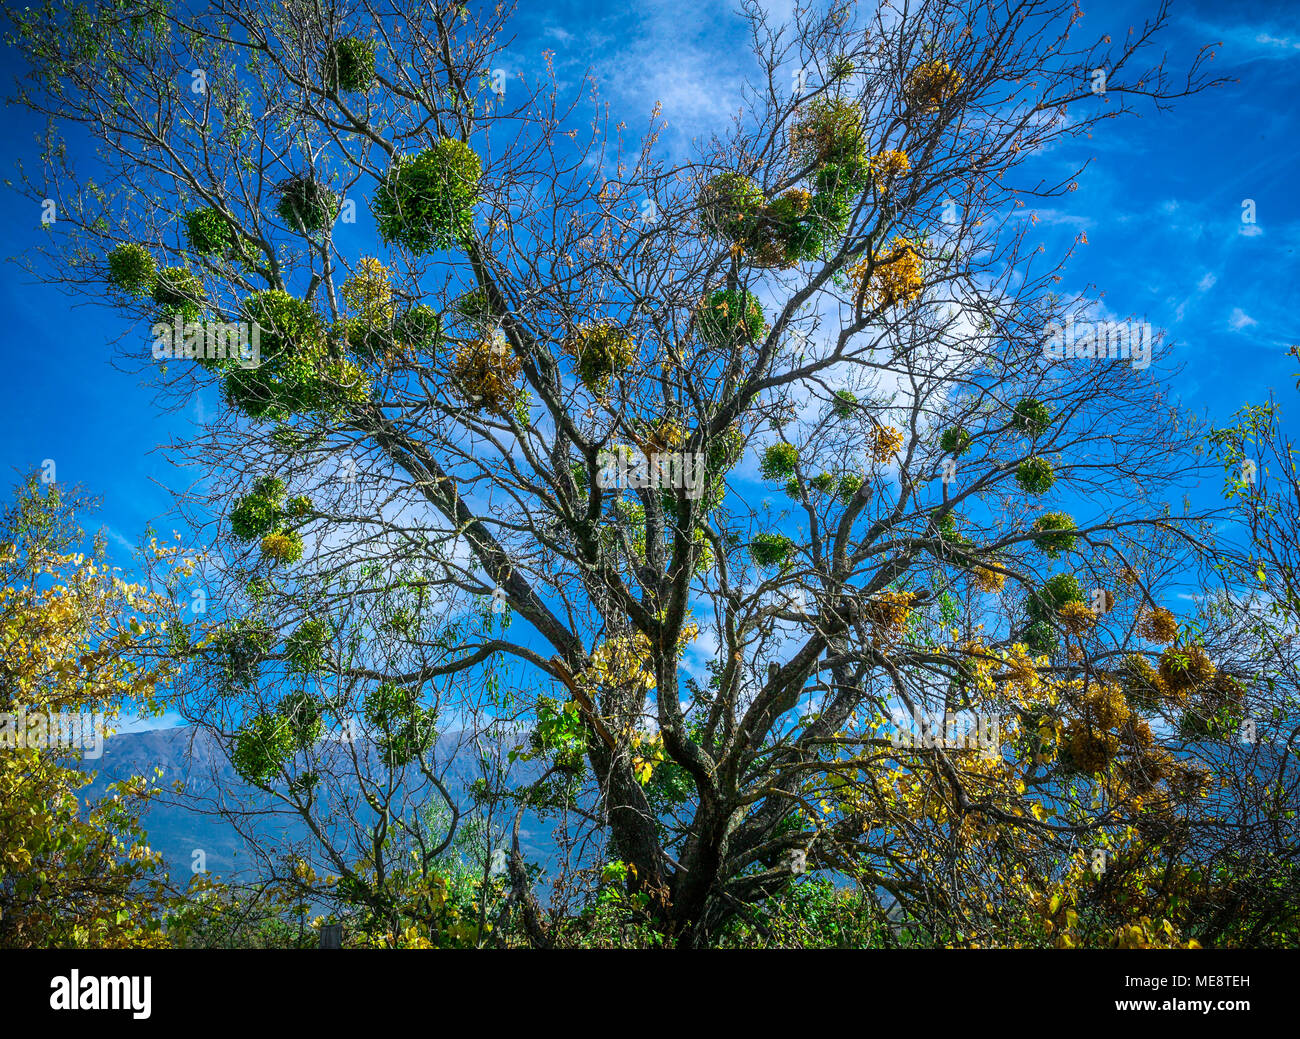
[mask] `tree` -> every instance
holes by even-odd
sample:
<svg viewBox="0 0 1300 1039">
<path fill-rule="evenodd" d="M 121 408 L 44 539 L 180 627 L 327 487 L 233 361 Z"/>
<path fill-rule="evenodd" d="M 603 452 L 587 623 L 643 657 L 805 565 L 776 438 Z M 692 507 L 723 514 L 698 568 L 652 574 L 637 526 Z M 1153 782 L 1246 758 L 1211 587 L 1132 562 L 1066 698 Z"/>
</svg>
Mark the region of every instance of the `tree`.
<svg viewBox="0 0 1300 1039">
<path fill-rule="evenodd" d="M 90 557 L 75 550 L 84 537 L 76 523 L 87 502 L 33 476 L 19 486 L 0 523 L 0 624 L 0 708 L 6 727 L 0 752 L 0 948 L 157 946 L 167 944 L 159 922 L 170 899 L 159 853 L 151 850 L 139 820 L 157 791 L 153 779 L 133 777 L 111 785 L 102 800 L 82 802 L 78 792 L 93 780 L 95 773 L 68 764 L 71 756 L 105 738 L 121 709 L 148 710 L 168 666 L 145 652 L 154 617 L 167 605 L 139 585 L 126 583 L 106 562 L 101 544 Z"/>
<path fill-rule="evenodd" d="M 174 447 L 206 476 L 181 502 L 213 547 L 206 577 L 222 616 L 201 625 L 176 615 L 187 717 L 215 733 L 252 787 L 309 826 L 322 892 L 382 914 L 401 900 L 390 879 L 410 866 L 428 883 L 471 794 L 514 832 L 509 874 L 522 934 L 538 945 L 564 939 L 559 914 L 615 896 L 641 914 L 649 940 L 702 945 L 783 892 L 802 869 L 833 869 L 856 880 L 865 898 L 941 943 L 1185 940 L 1172 925 L 1122 909 L 1086 936 L 1064 916 L 1093 895 L 1096 857 L 1123 853 L 1144 819 L 1189 820 L 1202 811 L 1203 766 L 1173 754 L 1149 720 L 1167 708 L 1119 667 L 1135 648 L 1159 655 L 1140 626 L 1166 588 L 1207 561 L 1207 517 L 1165 505 L 1196 472 L 1195 433 L 1150 374 L 1115 358 L 1043 363 L 1049 329 L 1090 313 L 1094 299 L 1058 294 L 1063 262 L 1040 262 L 1023 206 L 1073 190 L 1074 176 L 1044 179 L 1033 158 L 1145 103 L 1158 107 L 1209 84 L 1199 52 L 1182 81 L 1143 61 L 1168 9 L 1122 40 L 1080 45 L 1077 6 L 1031 0 L 999 6 L 927 2 L 871 13 L 832 2 L 780 26 L 747 2 L 756 74 L 735 127 L 684 163 L 661 157 L 659 113 L 631 148 L 601 109 L 588 130 L 546 78 L 501 90 L 492 73 L 509 13 L 444 2 L 359 7 L 352 18 L 308 2 L 187 12 L 162 4 L 90 14 L 71 4 L 9 15 L 33 73 L 20 100 L 102 144 L 91 180 L 54 138 L 32 198 L 57 198 L 52 255 L 31 265 L 150 322 L 243 322 L 259 334 L 259 366 L 209 356 L 146 367 L 172 401 L 219 384 L 224 405 L 202 440 Z M 570 848 L 548 918 L 532 893 L 517 835 L 525 809 L 562 815 Z M 997 719 L 1000 747 L 989 755 L 899 740 L 894 713 L 961 712 Z M 440 731 L 480 764 L 461 794 Z M 656 462 L 670 464 L 668 481 L 630 478 Z M 429 801 L 446 804 L 446 828 L 429 829 Z"/>
</svg>

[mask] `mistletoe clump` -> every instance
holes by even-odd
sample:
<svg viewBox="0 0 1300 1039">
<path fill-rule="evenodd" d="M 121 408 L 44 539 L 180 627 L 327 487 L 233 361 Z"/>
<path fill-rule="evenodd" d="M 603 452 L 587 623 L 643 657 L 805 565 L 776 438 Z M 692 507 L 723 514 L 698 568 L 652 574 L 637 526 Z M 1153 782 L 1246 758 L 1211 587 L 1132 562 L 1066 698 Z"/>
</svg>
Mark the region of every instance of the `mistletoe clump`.
<svg viewBox="0 0 1300 1039">
<path fill-rule="evenodd" d="M 153 292 L 158 270 L 156 260 L 144 246 L 133 243 L 125 243 L 114 248 L 108 255 L 108 276 L 111 283 L 129 295 L 140 297 L 149 295 Z"/>
<path fill-rule="evenodd" d="M 563 351 L 576 359 L 576 372 L 581 382 L 594 393 L 604 395 L 608 390 L 612 377 L 626 370 L 636 357 L 636 349 L 631 334 L 613 323 L 587 323 L 579 326 L 564 340 Z"/>
<path fill-rule="evenodd" d="M 756 564 L 765 568 L 780 566 L 783 570 L 788 564 L 795 547 L 791 539 L 779 533 L 769 532 L 756 535 L 750 546 L 750 553 Z"/>
<path fill-rule="evenodd" d="M 1049 557 L 1056 558 L 1060 553 L 1072 551 L 1077 541 L 1077 528 L 1073 517 L 1063 512 L 1049 512 L 1039 517 L 1032 526 L 1035 533 L 1033 543 Z"/>
<path fill-rule="evenodd" d="M 849 166 L 862 164 L 866 152 L 862 116 L 856 105 L 839 98 L 820 98 L 802 107 L 790 133 L 790 146 L 793 159 L 800 165 L 823 167 L 828 165 Z"/>
<path fill-rule="evenodd" d="M 781 442 L 770 445 L 765 449 L 760 465 L 760 471 L 763 478 L 771 480 L 787 478 L 793 474 L 798 460 L 798 449 L 792 444 Z"/>
<path fill-rule="evenodd" d="M 708 233 L 729 243 L 742 243 L 748 240 L 758 222 L 766 202 L 763 192 L 752 179 L 739 173 L 727 172 L 715 176 L 707 182 L 701 190 L 698 201 L 701 227 Z"/>
<path fill-rule="evenodd" d="M 1185 700 L 1191 692 L 1207 684 L 1215 677 L 1216 667 L 1201 646 L 1193 644 L 1188 646 L 1170 646 L 1165 649 L 1160 658 L 1159 673 L 1171 695 L 1179 701 Z"/>
<path fill-rule="evenodd" d="M 905 151 L 887 150 L 873 157 L 868 164 L 871 179 L 877 190 L 882 195 L 889 194 L 910 170 L 910 160 Z"/>
<path fill-rule="evenodd" d="M 299 690 L 289 694 L 278 708 L 278 713 L 283 720 L 289 733 L 291 742 L 295 750 L 306 750 L 319 741 L 323 732 L 324 712 L 321 703 L 304 690 Z"/>
<path fill-rule="evenodd" d="M 1018 403 L 1013 410 L 1013 424 L 1017 429 L 1034 436 L 1038 436 L 1050 426 L 1052 419 L 1051 411 L 1046 405 L 1036 399 L 1026 398 Z"/>
<path fill-rule="evenodd" d="M 183 267 L 165 267 L 158 271 L 152 289 L 153 300 L 159 307 L 161 316 L 169 320 L 179 316 L 185 323 L 198 321 L 202 312 L 202 305 L 206 297 L 202 283 L 195 274 Z"/>
<path fill-rule="evenodd" d="M 904 86 L 904 96 L 909 104 L 927 113 L 935 112 L 958 91 L 965 80 L 950 64 L 939 59 L 929 59 L 918 64 L 910 73 Z"/>
<path fill-rule="evenodd" d="M 324 621 L 317 619 L 304 621 L 285 641 L 285 657 L 291 671 L 306 674 L 315 673 L 325 666 L 325 648 L 329 635 L 329 630 Z"/>
<path fill-rule="evenodd" d="M 903 433 L 891 426 L 879 426 L 873 429 L 871 436 L 871 455 L 873 462 L 884 463 L 895 457 L 903 445 L 904 441 Z"/>
<path fill-rule="evenodd" d="M 436 352 L 442 342 L 443 336 L 442 317 L 435 309 L 423 304 L 416 304 L 403 312 L 394 322 L 393 331 L 395 340 L 408 351 L 432 354 Z"/>
<path fill-rule="evenodd" d="M 186 240 L 189 247 L 194 253 L 204 256 L 223 256 L 233 243 L 233 234 L 229 224 L 218 210 L 212 207 L 202 207 L 186 214 L 184 218 Z"/>
<path fill-rule="evenodd" d="M 278 202 L 275 210 L 287 226 L 303 235 L 312 236 L 321 234 L 331 226 L 339 214 L 341 203 L 338 194 L 309 174 L 296 174 L 277 185 Z"/>
<path fill-rule="evenodd" d="M 939 442 L 941 450 L 956 457 L 960 457 L 968 451 L 972 440 L 971 434 L 960 426 L 947 428 L 942 432 Z"/>
<path fill-rule="evenodd" d="M 1049 621 L 1036 621 L 1026 628 L 1023 635 L 1025 645 L 1028 650 L 1036 655 L 1048 655 L 1055 651 L 1059 644 L 1059 640 L 1055 629 Z"/>
<path fill-rule="evenodd" d="M 462 141 L 445 137 L 417 155 L 399 157 L 391 167 L 375 198 L 374 207 L 378 231 L 385 242 L 402 244 L 417 256 L 465 243 L 473 233 L 473 208 L 478 199 L 482 165 L 476 153 Z"/>
<path fill-rule="evenodd" d="M 522 363 L 511 349 L 504 335 L 498 334 L 489 339 L 473 339 L 461 345 L 451 367 L 451 386 L 456 395 L 468 406 L 502 416 L 508 415 L 515 407 L 520 394 L 517 382 L 522 372 Z"/>
<path fill-rule="evenodd" d="M 311 412 L 334 413 L 369 397 L 369 379 L 357 366 L 330 347 L 324 323 L 310 304 L 279 290 L 268 290 L 251 295 L 242 306 L 248 321 L 258 327 L 261 357 L 258 367 L 229 369 L 225 378 L 226 401 L 249 417 L 279 421 L 293 414 Z"/>
<path fill-rule="evenodd" d="M 765 325 L 763 309 L 757 298 L 745 290 L 721 289 L 713 292 L 701 304 L 696 314 L 697 327 L 701 340 L 715 348 L 729 350 L 742 343 L 753 343 L 762 335 Z"/>
<path fill-rule="evenodd" d="M 1082 603 L 1086 600 L 1078 579 L 1069 574 L 1057 574 L 1050 578 L 1036 591 L 1030 595 L 1027 604 L 1027 612 L 1032 620 L 1038 622 L 1047 622 L 1058 617 L 1061 609 L 1069 603 L 1075 602 Z"/>
<path fill-rule="evenodd" d="M 832 413 L 837 419 L 846 420 L 852 416 L 860 403 L 856 395 L 850 391 L 844 390 L 839 390 L 834 392 L 834 399 L 832 405 Z"/>
<path fill-rule="evenodd" d="M 304 549 L 303 540 L 297 532 L 284 530 L 268 534 L 263 537 L 260 544 L 262 555 L 274 564 L 291 564 L 301 560 Z"/>
<path fill-rule="evenodd" d="M 843 504 L 849 504 L 857 494 L 864 482 L 863 476 L 855 473 L 846 473 L 839 478 L 837 489 L 837 495 Z"/>
<path fill-rule="evenodd" d="M 232 533 L 237 540 L 247 542 L 279 529 L 282 525 L 284 517 L 283 503 L 285 495 L 285 483 L 276 477 L 264 477 L 258 480 L 250 494 L 238 499 L 230 515 Z"/>
<path fill-rule="evenodd" d="M 880 252 L 868 259 L 864 259 L 849 269 L 849 275 L 863 292 L 868 309 L 884 309 L 911 302 L 919 296 L 924 285 L 922 257 L 917 244 L 908 238 L 896 235 L 889 250 Z"/>
<path fill-rule="evenodd" d="M 1049 490 L 1055 483 L 1055 473 L 1051 462 L 1044 458 L 1036 456 L 1025 460 L 1018 467 L 1016 473 L 1016 480 L 1020 488 L 1030 493 L 1041 494 Z"/>
<path fill-rule="evenodd" d="M 324 77 L 328 90 L 364 93 L 372 86 L 376 73 L 376 51 L 373 42 L 353 37 L 348 37 L 333 42 L 327 49 L 323 63 Z"/>
<path fill-rule="evenodd" d="M 259 714 L 244 725 L 236 735 L 231 755 L 231 763 L 239 775 L 248 781 L 258 785 L 266 785 L 293 755 L 295 748 L 295 738 L 293 728 L 287 719 L 281 715 Z"/>
<path fill-rule="evenodd" d="M 742 456 L 745 444 L 745 438 L 738 424 L 734 422 L 729 424 L 717 435 L 710 440 L 705 449 L 706 472 L 711 475 L 725 473 L 735 466 Z"/>
<path fill-rule="evenodd" d="M 437 737 L 436 726 L 437 713 L 434 709 L 421 707 L 416 692 L 386 681 L 367 694 L 363 702 L 363 715 L 367 724 L 377 732 L 376 743 L 387 768 L 400 768 L 426 753 L 433 745 Z"/>
<path fill-rule="evenodd" d="M 1177 639 L 1179 632 L 1179 626 L 1175 616 L 1169 609 L 1157 607 L 1143 614 L 1139 621 L 1138 631 L 1143 637 L 1155 642 L 1168 645 Z"/>
</svg>

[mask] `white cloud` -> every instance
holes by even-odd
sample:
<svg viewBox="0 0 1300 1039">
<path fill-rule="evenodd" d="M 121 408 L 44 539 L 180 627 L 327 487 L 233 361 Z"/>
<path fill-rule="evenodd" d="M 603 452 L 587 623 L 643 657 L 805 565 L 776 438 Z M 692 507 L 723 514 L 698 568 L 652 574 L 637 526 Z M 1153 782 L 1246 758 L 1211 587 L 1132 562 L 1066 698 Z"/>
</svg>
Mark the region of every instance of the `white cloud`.
<svg viewBox="0 0 1300 1039">
<path fill-rule="evenodd" d="M 1203 293 L 1207 291 L 1215 285 L 1217 278 L 1215 274 L 1211 272 L 1206 272 L 1197 283 L 1197 290 Z"/>
<path fill-rule="evenodd" d="M 1258 322 L 1247 314 L 1240 308 L 1233 308 L 1229 321 L 1230 327 L 1234 330 L 1241 330 L 1247 327 L 1256 325 Z"/>
</svg>

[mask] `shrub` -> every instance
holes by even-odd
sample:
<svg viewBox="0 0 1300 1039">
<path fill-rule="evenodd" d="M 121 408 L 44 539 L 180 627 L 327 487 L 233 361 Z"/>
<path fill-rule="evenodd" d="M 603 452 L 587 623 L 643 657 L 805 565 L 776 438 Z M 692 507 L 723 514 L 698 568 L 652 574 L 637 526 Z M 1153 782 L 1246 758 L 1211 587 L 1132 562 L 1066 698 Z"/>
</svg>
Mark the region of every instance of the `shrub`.
<svg viewBox="0 0 1300 1039">
<path fill-rule="evenodd" d="M 115 247 L 107 256 L 109 279 L 115 286 L 133 296 L 142 297 L 153 293 L 157 272 L 157 264 L 151 253 L 142 244 L 126 243 Z"/>
<path fill-rule="evenodd" d="M 810 486 L 824 494 L 829 494 L 833 492 L 836 486 L 836 478 L 829 472 L 823 472 L 809 480 Z"/>
<path fill-rule="evenodd" d="M 764 312 L 757 298 L 746 291 L 725 289 L 715 291 L 703 301 L 696 313 L 697 330 L 700 337 L 707 344 L 718 349 L 729 350 L 742 343 L 753 343 L 764 333 Z"/>
<path fill-rule="evenodd" d="M 1071 602 L 1083 603 L 1085 599 L 1083 591 L 1077 579 L 1071 574 L 1057 574 L 1050 578 L 1036 591 L 1030 595 L 1027 604 L 1027 610 L 1032 620 L 1042 622 L 1057 618 L 1062 607 Z"/>
<path fill-rule="evenodd" d="M 275 210 L 288 227 L 306 236 L 318 235 L 331 227 L 338 215 L 341 205 L 339 197 L 335 192 L 308 174 L 297 174 L 277 185 L 278 201 Z"/>
<path fill-rule="evenodd" d="M 750 546 L 751 556 L 760 567 L 787 566 L 794 549 L 794 543 L 787 536 L 777 533 L 761 533 L 755 537 Z"/>
<path fill-rule="evenodd" d="M 1049 407 L 1037 400 L 1030 397 L 1019 402 L 1013 410 L 1013 423 L 1016 428 L 1033 436 L 1039 435 L 1051 425 L 1052 416 Z"/>
<path fill-rule="evenodd" d="M 1035 522 L 1033 528 L 1037 533 L 1033 538 L 1033 543 L 1049 557 L 1055 558 L 1062 552 L 1070 552 L 1077 542 L 1077 528 L 1074 520 L 1069 514 L 1062 512 L 1049 512 L 1039 517 Z"/>
<path fill-rule="evenodd" d="M 576 359 L 576 372 L 581 382 L 593 392 L 602 395 L 608 391 L 612 377 L 628 368 L 636 356 L 636 348 L 631 336 L 617 325 L 606 323 L 591 323 L 578 326 L 565 338 L 563 351 Z"/>
<path fill-rule="evenodd" d="M 1053 466 L 1047 459 L 1036 456 L 1025 460 L 1017 467 L 1016 480 L 1019 486 L 1027 492 L 1038 494 L 1045 493 L 1054 485 L 1055 477 Z"/>
<path fill-rule="evenodd" d="M 959 457 L 967 452 L 971 443 L 972 437 L 963 427 L 950 427 L 942 432 L 939 443 L 941 450 L 948 454 Z"/>
<path fill-rule="evenodd" d="M 754 229 L 765 205 L 764 195 L 752 179 L 739 173 L 727 172 L 718 175 L 709 180 L 701 190 L 698 200 L 701 227 L 708 233 L 728 242 L 741 242 L 747 240 Z"/>
<path fill-rule="evenodd" d="M 232 229 L 220 212 L 212 207 L 203 207 L 185 214 L 185 236 L 190 249 L 197 254 L 207 256 L 223 256 L 233 243 Z"/>
<path fill-rule="evenodd" d="M 820 166 L 861 162 L 865 152 L 862 117 L 856 105 L 840 98 L 819 98 L 801 107 L 790 133 L 791 153 L 798 164 Z"/>
<path fill-rule="evenodd" d="M 162 315 L 169 320 L 179 315 L 184 322 L 198 321 L 202 312 L 201 308 L 205 297 L 204 289 L 198 277 L 184 267 L 165 267 L 157 272 L 152 294 L 154 302 L 158 304 Z"/>
<path fill-rule="evenodd" d="M 376 71 L 376 50 L 373 42 L 352 37 L 348 37 L 333 42 L 327 50 L 323 62 L 324 77 L 327 88 L 334 91 L 340 90 L 355 93 L 365 93 L 374 82 Z"/>
<path fill-rule="evenodd" d="M 760 465 L 760 471 L 763 478 L 772 480 L 787 478 L 793 474 L 798 458 L 798 449 L 793 445 L 783 442 L 770 445 L 765 450 Z"/>
<path fill-rule="evenodd" d="M 374 207 L 378 231 L 385 242 L 401 244 L 418 256 L 468 242 L 473 232 L 473 208 L 477 200 L 482 167 L 478 155 L 462 141 L 445 137 L 415 156 L 401 156 L 393 163 L 375 198 Z"/>
</svg>

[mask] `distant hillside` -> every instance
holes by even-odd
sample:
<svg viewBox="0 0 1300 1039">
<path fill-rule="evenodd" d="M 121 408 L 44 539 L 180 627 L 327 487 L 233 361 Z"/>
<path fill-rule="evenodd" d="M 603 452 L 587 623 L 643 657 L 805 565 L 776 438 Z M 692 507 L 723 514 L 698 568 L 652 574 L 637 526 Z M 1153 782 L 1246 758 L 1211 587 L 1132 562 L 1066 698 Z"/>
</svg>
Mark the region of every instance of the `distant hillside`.
<svg viewBox="0 0 1300 1039">
<path fill-rule="evenodd" d="M 239 777 L 208 732 L 188 726 L 111 736 L 105 743 L 102 758 L 82 762 L 84 768 L 97 773 L 94 782 L 82 792 L 82 797 L 100 797 L 109 783 L 134 775 L 152 776 L 155 769 L 163 769 L 159 785 L 168 788 L 177 780 L 185 781 L 187 791 L 203 799 L 217 795 L 251 800 L 267 814 L 258 822 L 268 844 L 285 848 L 310 836 L 303 821 L 294 813 L 288 813 Z M 256 864 L 239 832 L 220 816 L 197 812 L 171 797 L 152 806 L 145 820 L 151 846 L 162 852 L 174 879 L 183 884 L 189 877 L 195 849 L 205 852 L 207 873 L 227 878 L 256 873 Z M 528 860 L 549 867 L 557 861 L 558 850 L 551 836 L 552 825 L 528 813 L 521 824 L 521 849 Z M 449 791 L 463 810 L 467 808 L 468 770 L 456 768 L 462 762 L 451 760 Z M 444 762 L 457 753 L 458 741 L 452 735 L 439 738 L 439 755 Z M 355 781 L 349 794 L 356 795 Z"/>
</svg>

